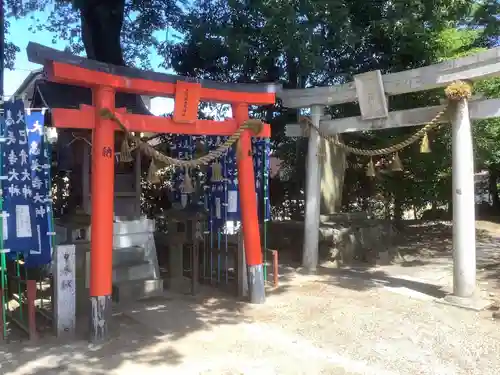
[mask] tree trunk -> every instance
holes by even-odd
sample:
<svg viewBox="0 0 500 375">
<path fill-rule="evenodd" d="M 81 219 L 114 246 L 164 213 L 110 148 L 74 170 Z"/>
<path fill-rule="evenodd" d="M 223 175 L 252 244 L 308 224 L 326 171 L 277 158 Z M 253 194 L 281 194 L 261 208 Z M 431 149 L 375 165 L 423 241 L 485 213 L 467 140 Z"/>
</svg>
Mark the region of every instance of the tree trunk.
<svg viewBox="0 0 500 375">
<path fill-rule="evenodd" d="M 402 174 L 399 173 L 395 175 L 394 181 L 395 185 L 394 194 L 394 222 L 397 228 L 401 228 L 402 224 L 403 216 L 404 190 L 397 187 L 401 186 L 402 180 Z"/>
<path fill-rule="evenodd" d="M 499 175 L 498 170 L 497 170 L 493 168 L 489 168 L 488 170 L 489 174 L 489 193 L 491 197 L 492 201 L 492 207 L 495 212 L 500 212 L 500 202 L 499 193 L 497 185 L 497 183 Z"/>
<path fill-rule="evenodd" d="M 81 12 L 82 32 L 82 38 L 88 58 L 107 63 L 121 66 L 125 66 L 120 40 L 121 30 L 123 25 L 124 17 L 125 0 L 109 0 L 105 2 L 98 0 L 82 1 L 79 7 Z"/>
<path fill-rule="evenodd" d="M 403 208 L 402 204 L 403 202 L 402 198 L 400 194 L 396 193 L 394 199 L 394 221 L 395 225 L 399 228 L 401 226 L 403 217 Z"/>
<path fill-rule="evenodd" d="M 324 215 L 332 214 L 340 212 L 342 204 L 342 200 L 346 163 L 346 156 L 344 151 L 338 147 L 323 139 L 321 139 L 320 149 L 322 153 L 320 165 L 321 169 L 321 190 L 320 213 Z"/>
</svg>

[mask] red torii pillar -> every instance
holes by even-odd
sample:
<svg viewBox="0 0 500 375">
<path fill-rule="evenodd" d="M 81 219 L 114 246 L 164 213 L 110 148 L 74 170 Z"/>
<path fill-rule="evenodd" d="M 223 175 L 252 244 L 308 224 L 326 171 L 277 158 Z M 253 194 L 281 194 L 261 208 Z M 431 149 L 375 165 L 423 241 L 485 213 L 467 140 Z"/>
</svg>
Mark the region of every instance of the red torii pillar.
<svg viewBox="0 0 500 375">
<path fill-rule="evenodd" d="M 267 105 L 275 103 L 275 92 L 232 91 L 220 83 L 219 88 L 206 88 L 198 83 L 179 81 L 172 83 L 115 75 L 55 61 L 47 61 L 44 68 L 49 80 L 60 83 L 91 88 L 93 93 L 93 106 L 82 105 L 79 110 L 69 109 L 52 109 L 53 126 L 64 128 L 93 129 L 91 193 L 92 194 L 90 288 L 91 313 L 90 320 L 90 341 L 95 342 L 107 338 L 109 320 L 111 312 L 112 278 L 112 261 L 114 198 L 114 133 L 121 130 L 112 120 L 104 119 L 100 116 L 100 110 L 104 108 L 113 111 L 129 131 L 138 132 L 173 133 L 196 135 L 215 135 L 228 136 L 234 133 L 243 122 L 248 119 L 248 104 Z M 250 301 L 254 303 L 265 303 L 264 278 L 252 156 L 250 130 L 245 130 L 240 138 L 238 166 L 238 173 L 243 232 L 249 283 Z M 176 100 L 173 119 L 159 117 L 129 114 L 122 109 L 115 109 L 115 95 L 117 91 L 146 95 L 173 96 Z M 198 105 L 200 100 L 231 103 L 234 118 L 221 121 L 197 120 Z M 258 137 L 270 137 L 270 126 L 265 124 Z"/>
</svg>

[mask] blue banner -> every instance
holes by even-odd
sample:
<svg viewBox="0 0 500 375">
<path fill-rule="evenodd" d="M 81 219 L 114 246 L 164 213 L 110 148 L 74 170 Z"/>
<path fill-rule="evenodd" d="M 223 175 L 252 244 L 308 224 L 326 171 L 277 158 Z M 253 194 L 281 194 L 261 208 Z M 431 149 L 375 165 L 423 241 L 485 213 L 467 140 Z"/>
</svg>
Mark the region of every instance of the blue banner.
<svg viewBox="0 0 500 375">
<path fill-rule="evenodd" d="M 192 136 L 188 135 L 175 135 L 173 139 L 173 144 L 171 149 L 173 158 L 184 160 L 190 160 L 192 159 L 195 147 L 195 143 Z M 173 179 L 174 179 L 173 190 L 173 202 L 180 204 L 184 209 L 191 201 L 191 194 L 184 191 L 183 187 L 184 183 L 186 170 L 183 168 L 176 168 Z"/>
<path fill-rule="evenodd" d="M 42 113 L 35 113 L 25 116 L 24 103 L 19 101 L 4 103 L 4 120 L 2 124 L 2 131 L 5 141 L 2 148 L 2 168 L 1 179 L 2 185 L 4 222 L 3 229 L 3 247 L 12 260 L 22 254 L 27 267 L 36 267 L 50 263 L 51 259 L 51 244 L 49 233 L 51 226 L 50 177 L 50 152 L 47 144 L 44 140 L 43 117 Z"/>
<path fill-rule="evenodd" d="M 28 137 L 25 120 L 24 105 L 23 101 L 18 100 L 14 102 L 4 102 L 4 112 L 3 133 L 5 140 L 2 149 L 2 171 L 1 176 L 2 180 L 3 210 L 4 217 L 3 228 L 4 251 L 8 253 L 11 258 L 15 258 L 17 253 L 21 253 L 28 257 L 30 252 L 38 250 L 37 235 L 35 223 L 35 211 L 33 203 L 32 166 L 30 162 Z"/>
<path fill-rule="evenodd" d="M 217 232 L 228 221 L 240 221 L 240 201 L 238 187 L 238 181 L 236 155 L 236 149 L 232 146 L 225 155 L 211 165 L 208 174 L 208 187 L 206 190 L 206 199 L 207 205 L 210 215 L 210 229 Z M 258 211 L 259 219 L 269 221 L 271 216 L 270 214 L 269 183 L 270 157 L 270 143 L 269 139 L 252 139 L 253 158 Z M 212 136 L 207 138 L 208 150 L 212 150 L 216 148 L 225 141 L 228 137 Z M 214 167 L 221 169 L 221 180 L 214 180 L 212 176 Z"/>
<path fill-rule="evenodd" d="M 238 178 L 236 156 L 236 147 L 232 146 L 228 151 L 224 157 L 224 163 L 223 174 L 225 183 L 225 194 L 227 206 L 227 220 L 234 221 L 240 221 L 240 201 L 239 197 L 238 184 Z"/>
<path fill-rule="evenodd" d="M 215 161 L 211 164 L 207 174 L 208 185 L 208 189 L 206 189 L 209 217 L 209 230 L 212 232 L 217 232 L 224 226 L 227 220 L 227 184 L 224 178 L 225 164 L 225 155 Z M 208 136 L 206 139 L 208 151 L 214 150 L 223 143 L 227 137 L 217 136 Z"/>
<path fill-rule="evenodd" d="M 50 187 L 51 189 L 50 172 L 51 162 L 50 153 L 51 155 L 50 145 L 46 140 L 43 127 L 44 117 L 41 112 L 34 112 L 26 116 L 26 121 L 29 145 L 29 158 L 31 169 L 31 176 L 33 193 L 31 198 L 35 213 L 34 224 L 36 228 L 36 240 L 37 246 L 25 260 L 27 266 L 34 267 L 50 263 L 52 250 L 50 236 L 53 235 L 51 226 L 52 222 L 52 205 Z"/>
</svg>

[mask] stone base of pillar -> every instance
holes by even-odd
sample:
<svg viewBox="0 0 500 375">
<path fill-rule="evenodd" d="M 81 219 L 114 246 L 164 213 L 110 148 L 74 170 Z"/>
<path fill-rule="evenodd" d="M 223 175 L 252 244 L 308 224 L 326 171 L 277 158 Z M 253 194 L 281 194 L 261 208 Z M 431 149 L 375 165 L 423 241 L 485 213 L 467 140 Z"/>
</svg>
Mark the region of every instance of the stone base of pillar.
<svg viewBox="0 0 500 375">
<path fill-rule="evenodd" d="M 311 269 L 303 266 L 297 269 L 297 273 L 298 273 L 302 275 L 316 275 L 318 274 L 318 270 L 317 268 L 313 268 Z"/>
<path fill-rule="evenodd" d="M 265 303 L 265 288 L 264 275 L 263 264 L 247 266 L 248 276 L 249 289 L 250 303 L 255 304 L 261 304 Z"/>
<path fill-rule="evenodd" d="M 101 343 L 109 339 L 109 324 L 112 314 L 112 300 L 110 295 L 108 296 L 91 296 L 90 299 L 91 304 L 90 325 L 90 335 L 89 339 L 90 343 Z"/>
<path fill-rule="evenodd" d="M 478 296 L 468 297 L 460 297 L 453 295 L 448 295 L 441 299 L 437 299 L 436 302 L 469 310 L 476 311 L 481 311 L 486 309 L 490 307 L 493 303 L 493 301 L 486 299 L 484 299 Z"/>
</svg>

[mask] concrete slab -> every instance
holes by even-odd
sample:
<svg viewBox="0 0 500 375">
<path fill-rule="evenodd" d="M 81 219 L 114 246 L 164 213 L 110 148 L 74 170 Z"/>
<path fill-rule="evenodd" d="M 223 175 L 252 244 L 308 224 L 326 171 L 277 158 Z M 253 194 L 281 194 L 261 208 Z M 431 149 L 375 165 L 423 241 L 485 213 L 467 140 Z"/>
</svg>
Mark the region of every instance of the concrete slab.
<svg viewBox="0 0 500 375">
<path fill-rule="evenodd" d="M 481 311 L 486 309 L 493 305 L 494 301 L 480 298 L 481 297 L 464 298 L 452 295 L 448 295 L 443 298 L 434 300 L 438 303 L 444 304 L 464 309 L 468 310 L 477 311 Z"/>
</svg>

